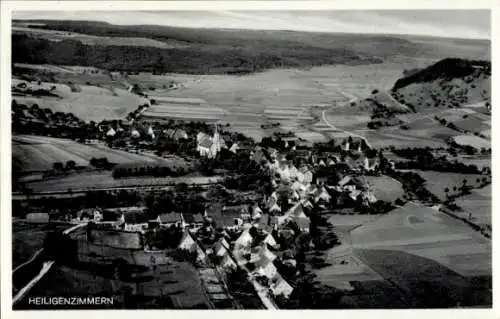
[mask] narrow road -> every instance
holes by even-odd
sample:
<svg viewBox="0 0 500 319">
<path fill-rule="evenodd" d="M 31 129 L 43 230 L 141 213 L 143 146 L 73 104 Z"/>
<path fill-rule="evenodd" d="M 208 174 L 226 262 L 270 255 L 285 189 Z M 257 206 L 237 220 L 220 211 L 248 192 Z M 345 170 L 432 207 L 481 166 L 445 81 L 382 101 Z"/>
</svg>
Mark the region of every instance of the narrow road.
<svg viewBox="0 0 500 319">
<path fill-rule="evenodd" d="M 15 304 L 23 298 L 34 286 L 40 279 L 42 279 L 45 274 L 50 270 L 54 263 L 54 261 L 49 261 L 44 263 L 42 268 L 40 272 L 24 287 L 14 296 L 13 300 L 13 304 Z"/>
<path fill-rule="evenodd" d="M 247 267 L 241 262 L 237 259 L 235 257 L 235 259 L 240 267 L 247 272 L 249 281 L 251 282 L 259 297 L 264 305 L 266 309 L 277 310 L 279 309 L 277 305 L 274 302 L 268 295 L 268 290 L 264 286 L 260 285 L 257 281 L 251 274 L 251 273 Z"/>
<path fill-rule="evenodd" d="M 55 262 L 53 261 L 45 261 L 40 271 L 27 285 L 20 289 L 18 293 L 13 297 L 13 305 L 20 301 L 45 275 L 51 269 Z M 78 224 L 67 229 L 62 234 L 68 234 L 72 232 L 77 229 L 81 228 L 87 225 L 86 223 L 84 224 Z M 36 252 L 29 262 L 25 263 L 14 270 L 14 271 L 18 270 L 22 266 L 26 266 L 36 258 L 40 253 L 43 250 L 41 249 Z"/>
</svg>

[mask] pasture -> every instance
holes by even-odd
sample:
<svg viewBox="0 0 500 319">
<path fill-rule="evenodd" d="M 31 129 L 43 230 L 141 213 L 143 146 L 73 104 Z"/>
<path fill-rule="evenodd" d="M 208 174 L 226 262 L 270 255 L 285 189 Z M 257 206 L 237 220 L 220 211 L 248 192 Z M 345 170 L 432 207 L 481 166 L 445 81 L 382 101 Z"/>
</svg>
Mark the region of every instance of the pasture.
<svg viewBox="0 0 500 319">
<path fill-rule="evenodd" d="M 172 185 L 181 183 L 192 184 L 202 184 L 216 182 L 221 178 L 216 176 L 210 177 L 194 176 L 172 177 L 131 177 L 114 179 L 111 172 L 107 171 L 93 171 L 91 172 L 85 172 L 77 173 L 58 178 L 26 183 L 26 186 L 30 188 L 35 192 L 66 192 L 70 188 L 73 192 L 83 190 L 81 191 L 96 189 L 116 188 L 125 187 L 154 187 Z"/>
<path fill-rule="evenodd" d="M 453 188 L 455 187 L 459 188 L 463 185 L 464 179 L 468 185 L 474 187 L 478 185 L 477 180 L 478 178 L 482 178 L 484 176 L 477 174 L 465 174 L 444 172 L 428 171 L 414 170 L 414 172 L 419 174 L 426 181 L 425 185 L 428 190 L 442 200 L 446 200 L 446 195 L 445 188 L 450 189 L 448 194 L 452 195 L 456 193 Z"/>
<path fill-rule="evenodd" d="M 90 161 L 92 157 L 98 158 L 105 157 L 112 163 L 134 163 L 138 162 L 143 163 L 166 163 L 168 160 L 151 155 L 141 155 L 109 148 L 103 145 L 97 144 L 83 144 L 67 139 L 38 136 L 24 135 L 14 135 L 12 138 L 12 154 L 13 158 L 18 164 L 21 171 L 38 171 L 51 170 L 55 162 L 60 162 L 64 164 L 68 161 L 73 160 L 77 166 L 90 166 Z"/>
</svg>

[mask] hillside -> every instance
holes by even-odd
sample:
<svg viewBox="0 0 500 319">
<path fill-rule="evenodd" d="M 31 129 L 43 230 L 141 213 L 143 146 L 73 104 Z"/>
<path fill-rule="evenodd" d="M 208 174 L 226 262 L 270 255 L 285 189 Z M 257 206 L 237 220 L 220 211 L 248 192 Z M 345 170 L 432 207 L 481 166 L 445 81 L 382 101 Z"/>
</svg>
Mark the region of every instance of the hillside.
<svg viewBox="0 0 500 319">
<path fill-rule="evenodd" d="M 480 61 L 450 58 L 446 58 L 426 68 L 411 73 L 397 81 L 394 85 L 391 92 L 392 96 L 400 102 L 407 105 L 415 111 L 419 111 L 429 108 L 456 108 L 478 103 L 486 102 L 491 103 L 491 63 L 487 61 Z"/>
<path fill-rule="evenodd" d="M 13 62 L 21 63 L 94 66 L 102 69 L 127 71 L 131 72 L 146 71 L 200 74 L 249 73 L 274 68 L 299 68 L 330 64 L 370 64 L 393 60 L 404 61 L 415 58 L 435 60 L 450 56 L 489 59 L 490 41 L 477 41 L 473 40 L 457 43 L 448 39 L 431 38 L 424 41 L 405 36 L 369 35 L 283 31 L 230 30 L 224 29 L 195 29 L 145 25 L 133 26 L 119 26 L 106 23 L 86 21 L 54 21 L 40 20 L 34 21 L 13 22 L 14 31 L 12 38 Z"/>
</svg>

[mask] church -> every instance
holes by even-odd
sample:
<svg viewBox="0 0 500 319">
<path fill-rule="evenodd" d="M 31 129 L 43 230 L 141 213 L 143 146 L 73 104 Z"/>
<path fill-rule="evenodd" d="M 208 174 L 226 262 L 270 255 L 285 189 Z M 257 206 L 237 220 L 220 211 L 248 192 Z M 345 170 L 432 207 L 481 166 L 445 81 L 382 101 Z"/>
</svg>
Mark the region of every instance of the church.
<svg viewBox="0 0 500 319">
<path fill-rule="evenodd" d="M 226 148 L 225 142 L 222 138 L 218 132 L 217 124 L 215 127 L 213 136 L 209 136 L 208 134 L 201 132 L 197 134 L 197 151 L 201 156 L 211 158 L 215 158 L 222 148 Z"/>
</svg>

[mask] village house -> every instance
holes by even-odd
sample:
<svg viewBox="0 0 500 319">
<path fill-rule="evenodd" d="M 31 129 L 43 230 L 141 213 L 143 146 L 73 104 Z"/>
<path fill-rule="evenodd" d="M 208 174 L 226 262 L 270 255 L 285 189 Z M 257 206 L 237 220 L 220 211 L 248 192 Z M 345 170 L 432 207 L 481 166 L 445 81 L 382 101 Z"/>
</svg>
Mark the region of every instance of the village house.
<svg viewBox="0 0 500 319">
<path fill-rule="evenodd" d="M 250 233 L 250 231 L 249 229 L 245 229 L 235 241 L 234 244 L 234 249 L 237 250 L 246 249 L 250 248 L 253 241 L 253 237 Z"/>
<path fill-rule="evenodd" d="M 312 183 L 313 177 L 313 173 L 311 172 L 307 166 L 302 166 L 297 173 L 297 180 L 301 183 L 305 185 L 308 185 Z"/>
<path fill-rule="evenodd" d="M 269 279 L 273 278 L 278 272 L 277 269 L 272 260 L 271 260 L 266 257 L 262 257 L 256 262 L 255 263 L 255 273 L 259 275 L 267 277 Z"/>
<path fill-rule="evenodd" d="M 286 298 L 289 298 L 293 291 L 294 290 L 292 286 L 278 273 L 271 279 L 270 289 L 273 295 L 276 296 L 280 296 L 280 295 Z"/>
<path fill-rule="evenodd" d="M 226 254 L 221 258 L 223 258 L 220 264 L 221 267 L 226 270 L 230 269 L 233 270 L 237 269 L 238 265 L 234 259 L 232 258 L 230 254 Z"/>
<path fill-rule="evenodd" d="M 176 225 L 180 225 L 181 220 L 179 215 L 175 213 L 163 213 L 165 214 L 161 214 L 156 218 L 156 222 L 161 226 L 159 227 L 168 227 Z"/>
<path fill-rule="evenodd" d="M 222 257 L 228 254 L 229 254 L 230 246 L 226 239 L 222 237 L 216 243 L 213 250 L 215 255 L 219 257 Z"/>
<path fill-rule="evenodd" d="M 76 215 L 76 218 L 72 221 L 79 222 L 87 222 L 89 221 L 100 222 L 103 220 L 103 216 L 102 212 L 97 209 L 83 209 L 79 211 L 78 211 Z"/>
<path fill-rule="evenodd" d="M 322 201 L 328 203 L 330 202 L 331 198 L 331 196 L 325 188 L 326 187 L 323 187 L 319 188 L 315 195 L 314 200 L 316 202 Z"/>
<path fill-rule="evenodd" d="M 236 154 L 239 149 L 239 147 L 237 143 L 233 143 L 231 147 L 229 148 L 229 152 L 230 151 L 235 154 Z"/>
<path fill-rule="evenodd" d="M 174 140 L 188 139 L 188 134 L 182 129 L 166 129 L 168 130 L 164 130 L 163 132 L 166 138 Z"/>
<path fill-rule="evenodd" d="M 337 184 L 337 190 L 340 191 L 352 192 L 353 191 L 356 189 L 356 184 L 353 179 L 349 176 L 344 176 Z"/>
<path fill-rule="evenodd" d="M 193 237 L 189 231 L 184 231 L 183 236 L 178 246 L 178 249 L 183 250 L 190 252 L 196 252 L 197 255 L 196 260 L 199 262 L 203 263 L 207 261 L 207 256 L 205 252 Z"/>
</svg>

